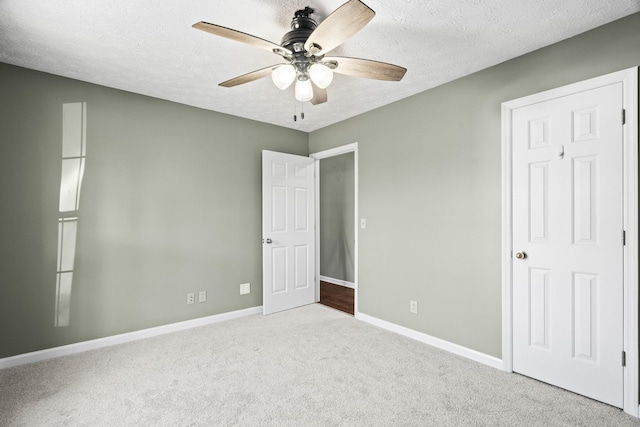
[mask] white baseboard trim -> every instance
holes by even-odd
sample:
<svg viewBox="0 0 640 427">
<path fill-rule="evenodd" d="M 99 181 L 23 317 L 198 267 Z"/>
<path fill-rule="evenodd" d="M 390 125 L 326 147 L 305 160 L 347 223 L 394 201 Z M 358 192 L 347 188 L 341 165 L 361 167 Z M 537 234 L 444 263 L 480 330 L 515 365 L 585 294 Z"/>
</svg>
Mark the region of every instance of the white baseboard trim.
<svg viewBox="0 0 640 427">
<path fill-rule="evenodd" d="M 143 339 L 180 331 L 215 323 L 244 317 L 256 314 L 262 314 L 262 306 L 250 308 L 170 324 L 117 335 L 81 342 L 42 350 L 18 355 L 0 359 L 0 369 L 8 368 L 32 363 L 83 352 Z"/>
<path fill-rule="evenodd" d="M 327 276 L 324 276 L 320 275 L 320 280 L 323 281 L 342 286 L 350 288 L 355 289 L 355 283 L 349 282 L 344 280 L 332 278 Z"/>
<path fill-rule="evenodd" d="M 449 352 L 475 361 L 503 371 L 503 361 L 497 358 L 432 336 L 389 322 L 377 318 L 360 312 L 357 312 L 354 318 L 373 325 L 399 334 L 416 340 Z"/>
</svg>

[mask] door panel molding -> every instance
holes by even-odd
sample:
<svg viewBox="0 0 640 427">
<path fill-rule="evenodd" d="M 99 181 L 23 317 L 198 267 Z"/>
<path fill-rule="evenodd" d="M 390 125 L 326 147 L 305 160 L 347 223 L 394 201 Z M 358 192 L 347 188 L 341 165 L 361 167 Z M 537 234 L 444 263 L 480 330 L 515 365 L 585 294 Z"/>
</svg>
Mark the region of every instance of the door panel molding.
<svg viewBox="0 0 640 427">
<path fill-rule="evenodd" d="M 638 130 L 638 67 L 624 70 L 506 102 L 502 104 L 502 299 L 503 317 L 502 334 L 503 338 L 502 353 L 503 370 L 513 372 L 513 305 L 512 280 L 513 276 L 512 263 L 513 249 L 512 153 L 512 115 L 514 110 L 537 103 L 617 83 L 622 83 L 623 91 L 623 107 L 626 112 L 626 122 L 623 128 L 623 226 L 626 233 L 626 244 L 623 249 L 623 292 L 624 320 L 623 331 L 624 343 L 623 347 L 626 354 L 626 365 L 624 369 L 623 410 L 634 416 L 639 417 L 639 404 L 638 327 Z M 583 140 L 593 133 L 599 130 L 593 126 L 593 113 L 582 111 L 579 122 L 574 130 L 577 140 Z M 544 120 L 531 128 L 530 144 L 544 144 L 546 136 Z"/>
</svg>

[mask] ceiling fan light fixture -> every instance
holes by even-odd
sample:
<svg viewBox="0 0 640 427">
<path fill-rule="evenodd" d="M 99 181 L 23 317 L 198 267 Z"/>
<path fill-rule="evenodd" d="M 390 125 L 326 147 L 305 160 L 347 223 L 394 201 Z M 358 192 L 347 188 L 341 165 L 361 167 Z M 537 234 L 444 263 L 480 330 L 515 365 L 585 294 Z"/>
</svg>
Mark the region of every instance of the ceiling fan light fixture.
<svg viewBox="0 0 640 427">
<path fill-rule="evenodd" d="M 312 81 L 320 88 L 324 89 L 328 87 L 331 83 L 333 78 L 333 71 L 328 67 L 322 64 L 314 63 L 309 69 L 309 75 Z"/>
<path fill-rule="evenodd" d="M 203 21 L 193 24 L 194 28 L 211 34 L 257 47 L 275 54 L 282 58 L 280 63 L 256 70 L 218 84 L 222 87 L 233 87 L 267 77 L 270 73 L 275 86 L 284 91 L 296 80 L 295 97 L 300 102 L 310 101 L 313 106 L 327 102 L 327 88 L 332 82 L 334 72 L 350 76 L 389 81 L 400 81 L 407 70 L 402 67 L 377 61 L 347 57 L 328 57 L 324 55 L 343 43 L 359 31 L 375 16 L 375 12 L 360 0 L 347 0 L 344 4 L 336 9 L 319 24 L 310 16 L 316 11 L 309 7 L 296 11 L 291 22 L 291 30 L 283 36 L 279 45 L 264 39 L 246 33 Z"/>
<path fill-rule="evenodd" d="M 296 81 L 295 92 L 295 98 L 299 101 L 303 102 L 310 101 L 313 97 L 313 89 L 310 80 L 306 79 L 299 79 Z"/>
<path fill-rule="evenodd" d="M 287 88 L 292 84 L 296 77 L 296 71 L 293 65 L 289 64 L 285 64 L 273 69 L 272 74 L 272 79 L 274 83 L 279 89 L 283 90 Z"/>
</svg>

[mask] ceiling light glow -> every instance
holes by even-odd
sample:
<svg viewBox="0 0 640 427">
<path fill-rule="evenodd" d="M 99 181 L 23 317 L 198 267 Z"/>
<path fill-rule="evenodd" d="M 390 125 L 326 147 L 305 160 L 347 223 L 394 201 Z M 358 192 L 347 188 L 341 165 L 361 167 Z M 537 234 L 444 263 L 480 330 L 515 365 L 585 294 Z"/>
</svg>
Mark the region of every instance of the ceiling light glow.
<svg viewBox="0 0 640 427">
<path fill-rule="evenodd" d="M 311 100 L 313 97 L 313 89 L 311 85 L 311 81 L 307 79 L 298 79 L 296 83 L 295 90 L 295 98 L 299 101 L 305 102 Z"/>
<path fill-rule="evenodd" d="M 309 75 L 312 81 L 320 88 L 324 89 L 328 87 L 331 83 L 333 78 L 333 71 L 328 67 L 318 63 L 316 63 L 311 65 L 309 69 Z"/>
<path fill-rule="evenodd" d="M 287 65 L 282 65 L 276 68 L 272 71 L 272 79 L 274 83 L 279 89 L 283 90 L 287 88 L 292 84 L 295 79 L 296 75 L 296 71 L 293 65 L 289 64 L 285 64 Z"/>
</svg>

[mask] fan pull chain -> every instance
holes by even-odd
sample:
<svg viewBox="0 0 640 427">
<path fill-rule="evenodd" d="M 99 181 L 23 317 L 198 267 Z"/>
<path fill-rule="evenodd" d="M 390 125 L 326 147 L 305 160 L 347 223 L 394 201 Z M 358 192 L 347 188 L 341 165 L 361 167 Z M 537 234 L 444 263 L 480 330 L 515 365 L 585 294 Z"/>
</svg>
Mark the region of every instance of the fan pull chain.
<svg viewBox="0 0 640 427">
<path fill-rule="evenodd" d="M 294 113 L 293 118 L 295 123 L 297 120 L 297 113 L 296 102 L 295 98 L 293 103 L 294 107 Z"/>
<path fill-rule="evenodd" d="M 301 120 L 303 120 L 305 119 L 304 108 L 304 104 L 305 103 L 301 102 L 301 111 L 300 116 Z M 297 110 L 296 106 L 297 106 L 295 99 L 294 102 L 294 114 L 293 116 L 294 122 L 297 122 Z"/>
</svg>

